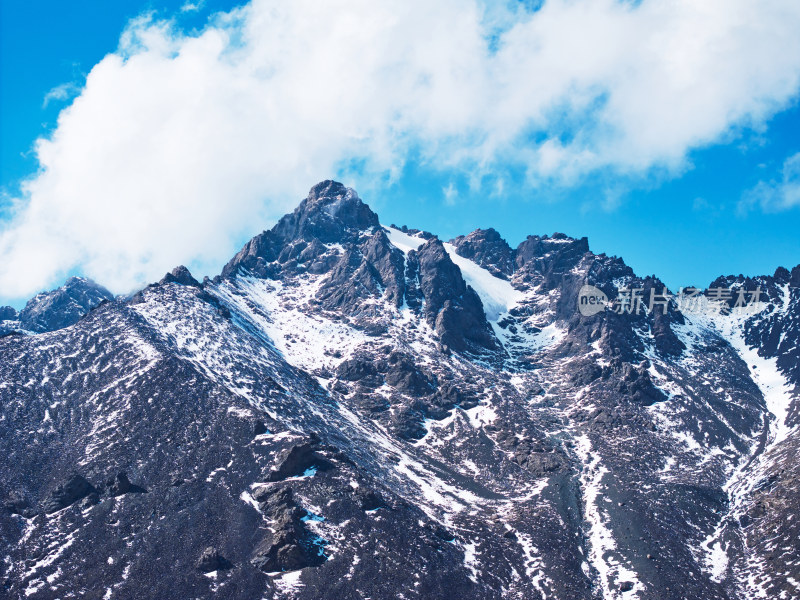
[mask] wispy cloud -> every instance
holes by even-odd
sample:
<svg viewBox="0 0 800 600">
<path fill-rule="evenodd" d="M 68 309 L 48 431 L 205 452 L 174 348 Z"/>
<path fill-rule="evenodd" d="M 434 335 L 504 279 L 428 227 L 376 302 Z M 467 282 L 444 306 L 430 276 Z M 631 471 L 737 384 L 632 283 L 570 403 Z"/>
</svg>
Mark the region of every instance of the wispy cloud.
<svg viewBox="0 0 800 600">
<path fill-rule="evenodd" d="M 188 1 L 183 4 L 180 9 L 183 13 L 200 11 L 204 7 L 205 1 L 203 0 L 199 0 L 194 2 Z"/>
<path fill-rule="evenodd" d="M 442 188 L 442 192 L 444 197 L 444 201 L 446 205 L 451 206 L 455 206 L 458 196 L 458 190 L 452 181 L 447 186 Z"/>
<path fill-rule="evenodd" d="M 779 212 L 800 207 L 800 152 L 789 157 L 784 161 L 781 171 L 780 177 L 769 181 L 762 181 L 745 193 L 739 203 L 739 214 L 744 214 L 755 208 L 759 208 L 765 212 Z"/>
<path fill-rule="evenodd" d="M 81 89 L 80 85 L 74 82 L 66 82 L 55 87 L 48 91 L 43 100 L 42 108 L 46 108 L 52 102 L 63 102 L 72 99 L 80 93 Z"/>
<path fill-rule="evenodd" d="M 56 131 L 36 144 L 40 172 L 26 183 L 19 207 L 0 235 L 0 288 L 6 296 L 25 296 L 77 267 L 120 292 L 155 278 L 179 262 L 191 262 L 212 273 L 233 252 L 235 240 L 292 206 L 312 182 L 340 173 L 341 165 L 360 164 L 358 185 L 393 174 L 413 155 L 430 168 L 502 181 L 510 168 L 524 171 L 532 185 L 556 181 L 567 186 L 598 172 L 635 176 L 682 171 L 688 151 L 724 138 L 737 128 L 760 126 L 795 97 L 800 79 L 800 4 L 793 0 L 669 0 L 634 3 L 611 0 L 549 0 L 534 11 L 494 9 L 470 0 L 421 1 L 334 0 L 330 2 L 253 0 L 249 5 L 219 16 L 200 34 L 186 35 L 167 22 L 139 19 L 122 35 L 120 47 L 93 68 L 80 95 L 61 113 Z"/>
</svg>

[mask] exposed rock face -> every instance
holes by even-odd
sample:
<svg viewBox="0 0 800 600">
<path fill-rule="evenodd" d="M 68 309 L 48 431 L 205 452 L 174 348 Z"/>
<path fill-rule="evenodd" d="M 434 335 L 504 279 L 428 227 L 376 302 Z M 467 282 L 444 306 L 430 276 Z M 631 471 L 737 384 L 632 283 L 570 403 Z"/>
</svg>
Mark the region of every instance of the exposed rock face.
<svg viewBox="0 0 800 600">
<path fill-rule="evenodd" d="M 277 272 L 271 263 L 279 262 L 283 268 L 319 272 L 332 265 L 320 257 L 327 251 L 326 244 L 358 241 L 361 232 L 379 227 L 378 217 L 358 196 L 353 190 L 333 181 L 324 181 L 314 186 L 295 211 L 283 217 L 273 229 L 253 238 L 223 269 L 223 276 L 233 275 L 242 268 L 260 276 L 274 276 Z"/>
<path fill-rule="evenodd" d="M 169 273 L 159 282 L 160 284 L 173 283 L 188 286 L 200 287 L 200 283 L 193 277 L 191 273 L 186 267 L 181 265 L 177 267 Z"/>
<path fill-rule="evenodd" d="M 292 477 L 296 477 L 316 473 L 316 471 L 324 471 L 332 468 L 332 464 L 315 450 L 318 445 L 317 441 L 312 441 L 314 440 L 293 446 L 289 450 L 273 471 L 268 474 L 266 480 L 272 482 L 284 480 Z"/>
<path fill-rule="evenodd" d="M 729 286 L 734 292 L 722 315 L 702 316 L 678 312 L 673 299 L 663 311 L 603 311 L 587 317 L 577 310 L 580 289 L 590 283 L 619 304 L 625 287 L 659 295 L 665 286 L 655 277 L 638 277 L 621 259 L 592 253 L 586 239 L 530 236 L 514 250 L 493 230 L 479 230 L 445 244 L 426 231 L 380 226 L 377 216 L 348 187 L 326 180 L 271 230 L 252 238 L 215 280 L 199 282 L 182 266 L 129 299 L 86 304 L 82 319 L 46 335 L 6 335 L 0 341 L 0 582 L 5 597 L 43 599 L 68 597 L 78 590 L 98 590 L 116 599 L 169 598 L 351 598 L 628 600 L 735 600 L 797 597 L 798 482 L 800 363 L 800 266 L 761 277 L 722 277 L 708 287 Z M 751 314 L 729 314 L 738 291 L 761 287 L 763 306 Z M 22 316 L 7 310 L 3 314 L 17 330 Z"/>
<path fill-rule="evenodd" d="M 126 473 L 121 472 L 106 481 L 103 487 L 103 492 L 111 496 L 119 496 L 130 493 L 146 493 L 145 489 L 139 486 L 132 484 L 129 480 Z"/>
<path fill-rule="evenodd" d="M 424 300 L 423 309 L 425 319 L 436 330 L 444 344 L 458 351 L 486 349 L 492 351 L 498 350 L 498 345 L 486 318 L 480 299 L 474 290 L 466 284 L 459 269 L 454 264 L 438 239 L 432 239 L 421 246 L 417 252 L 417 257 L 419 268 L 419 286 Z"/>
<path fill-rule="evenodd" d="M 87 480 L 77 473 L 73 473 L 66 481 L 55 489 L 45 503 L 43 507 L 46 513 L 53 513 L 69 506 L 77 501 L 91 496 L 97 499 L 97 491 Z"/>
<path fill-rule="evenodd" d="M 561 233 L 556 233 L 551 237 L 530 236 L 517 247 L 514 258 L 516 265 L 515 271 L 519 270 L 521 278 L 535 284 L 543 283 L 546 288 L 550 289 L 559 284 L 561 280 L 589 251 L 588 238 L 572 239 Z"/>
<path fill-rule="evenodd" d="M 266 572 L 276 572 L 291 571 L 321 565 L 327 558 L 324 551 L 324 542 L 306 529 L 302 519 L 307 513 L 297 504 L 291 488 L 263 488 L 257 491 L 254 497 L 259 503 L 260 510 L 274 523 L 271 534 L 256 550 L 253 565 Z"/>
<path fill-rule="evenodd" d="M 207 547 L 196 563 L 196 569 L 203 573 L 209 573 L 217 571 L 229 569 L 232 567 L 231 563 L 220 554 L 218 550 L 213 547 Z"/>
<path fill-rule="evenodd" d="M 39 294 L 27 302 L 26 306 L 18 313 L 11 307 L 0 307 L 0 334 L 10 331 L 21 330 L 37 333 L 54 331 L 74 324 L 93 308 L 103 302 L 113 300 L 113 294 L 103 287 L 88 279 L 80 277 L 70 277 L 63 287 Z"/>
<path fill-rule="evenodd" d="M 455 248 L 459 255 L 470 260 L 483 267 L 496 276 L 505 279 L 510 278 L 515 269 L 515 253 L 495 229 L 490 228 L 485 230 L 478 229 L 466 236 L 459 236 L 450 242 Z"/>
<path fill-rule="evenodd" d="M 0 309 L 0 321 L 8 321 L 17 320 L 18 316 L 17 311 L 13 307 L 9 306 L 2 306 Z"/>
<path fill-rule="evenodd" d="M 30 503 L 23 493 L 15 490 L 12 490 L 2 504 L 4 510 L 13 515 L 19 515 L 26 518 L 31 518 L 35 515 L 35 511 L 31 507 Z"/>
</svg>

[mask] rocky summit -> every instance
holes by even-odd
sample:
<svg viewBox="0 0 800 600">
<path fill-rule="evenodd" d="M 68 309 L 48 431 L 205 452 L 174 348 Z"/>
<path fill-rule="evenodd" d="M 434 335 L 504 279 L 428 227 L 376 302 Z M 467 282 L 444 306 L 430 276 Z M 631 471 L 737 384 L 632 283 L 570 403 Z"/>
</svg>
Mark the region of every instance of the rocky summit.
<svg viewBox="0 0 800 600">
<path fill-rule="evenodd" d="M 61 289 L 32 298 L 24 310 L 0 309 L 0 597 L 9 598 L 187 599 L 192 598 L 403 599 L 713 600 L 788 599 L 800 598 L 800 266 L 759 277 L 722 277 L 707 287 L 729 289 L 715 313 L 681 310 L 675 297 L 656 307 L 585 314 L 579 308 L 585 285 L 618 305 L 624 290 L 639 289 L 646 300 L 665 288 L 656 277 L 638 277 L 621 259 L 591 252 L 588 240 L 559 235 L 529 237 L 514 249 L 492 228 L 445 241 L 415 228 L 386 226 L 353 189 L 327 180 L 313 187 L 294 212 L 248 242 L 214 279 L 200 282 L 183 266 L 130 297 L 117 297 L 86 279 L 72 279 Z M 758 288 L 757 310 L 744 311 L 735 298 Z"/>
</svg>

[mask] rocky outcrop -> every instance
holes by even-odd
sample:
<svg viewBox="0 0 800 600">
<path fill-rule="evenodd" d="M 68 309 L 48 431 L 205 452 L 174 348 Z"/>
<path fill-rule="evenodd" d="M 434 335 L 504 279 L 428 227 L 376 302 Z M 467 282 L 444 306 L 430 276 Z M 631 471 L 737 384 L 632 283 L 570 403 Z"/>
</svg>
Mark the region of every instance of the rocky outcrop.
<svg viewBox="0 0 800 600">
<path fill-rule="evenodd" d="M 277 465 L 268 475 L 266 480 L 272 482 L 280 481 L 288 478 L 301 476 L 308 472 L 325 471 L 333 468 L 333 464 L 318 452 L 318 440 L 313 438 L 311 440 L 291 447 L 283 456 Z"/>
<path fill-rule="evenodd" d="M 25 494 L 17 490 L 15 490 L 10 492 L 3 502 L 1 507 L 10 514 L 22 516 L 26 518 L 31 518 L 36 514 Z"/>
<path fill-rule="evenodd" d="M 326 180 L 312 187 L 308 195 L 293 212 L 283 217 L 270 231 L 266 231 L 250 240 L 240 252 L 223 268 L 222 277 L 235 276 L 241 268 L 260 277 L 275 277 L 282 271 L 306 270 L 317 273 L 325 271 L 332 259 L 325 260 L 320 257 L 328 251 L 326 244 L 357 244 L 363 232 L 379 228 L 378 217 L 358 196 L 355 191 L 337 182 Z"/>
<path fill-rule="evenodd" d="M 125 472 L 119 472 L 113 477 L 106 480 L 100 488 L 100 492 L 113 497 L 131 493 L 146 493 L 147 490 L 137 485 L 132 484 L 129 480 Z"/>
<path fill-rule="evenodd" d="M 478 229 L 465 236 L 459 236 L 449 242 L 455 247 L 458 255 L 469 259 L 490 271 L 495 276 L 504 279 L 509 279 L 515 270 L 515 252 L 495 229 Z"/>
<path fill-rule="evenodd" d="M 214 547 L 207 547 L 200 556 L 196 564 L 197 570 L 203 573 L 208 573 L 230 569 L 233 565 Z"/>
<path fill-rule="evenodd" d="M 16 320 L 18 317 L 18 313 L 13 307 L 9 306 L 2 306 L 0 309 L 0 321 L 11 320 Z"/>
<path fill-rule="evenodd" d="M 498 343 L 487 321 L 480 299 L 474 290 L 466 284 L 457 266 L 453 263 L 441 242 L 437 239 L 432 239 L 421 246 L 416 253 L 419 269 L 419 288 L 424 299 L 423 310 L 425 319 L 436 331 L 445 345 L 459 352 L 468 351 L 478 352 L 487 351 L 493 352 L 499 350 Z"/>
<path fill-rule="evenodd" d="M 589 250 L 588 239 L 584 237 L 579 239 L 571 238 L 561 233 L 555 233 L 552 237 L 528 236 L 517 248 L 515 252 L 515 271 L 522 280 L 536 285 L 543 284 L 546 289 L 553 289 L 561 280 L 581 259 Z"/>
<path fill-rule="evenodd" d="M 100 500 L 97 489 L 93 486 L 83 477 L 79 474 L 73 473 L 66 481 L 53 490 L 43 505 L 44 511 L 49 514 L 56 512 L 71 505 L 80 500 L 87 498 L 95 503 Z"/>
<path fill-rule="evenodd" d="M 297 504 L 292 488 L 286 487 L 261 488 L 254 493 L 254 499 L 258 502 L 260 510 L 270 522 L 271 532 L 255 551 L 252 564 L 265 572 L 274 572 L 290 571 L 322 565 L 327 558 L 324 551 L 325 541 L 317 537 L 306 528 L 302 519 L 308 513 Z"/>
<path fill-rule="evenodd" d="M 174 283 L 186 286 L 200 287 L 200 283 L 194 278 L 189 270 L 184 266 L 182 265 L 177 267 L 167 274 L 160 280 L 159 284 Z"/>
</svg>

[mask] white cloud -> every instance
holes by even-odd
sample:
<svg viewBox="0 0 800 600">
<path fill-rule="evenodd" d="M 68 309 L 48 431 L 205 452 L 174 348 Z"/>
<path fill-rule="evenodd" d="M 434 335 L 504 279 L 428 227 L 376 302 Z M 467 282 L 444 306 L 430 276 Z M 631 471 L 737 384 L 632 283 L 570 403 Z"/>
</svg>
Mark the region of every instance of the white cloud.
<svg viewBox="0 0 800 600">
<path fill-rule="evenodd" d="M 181 6 L 180 11 L 185 13 L 190 12 L 196 12 L 202 9 L 205 3 L 204 0 L 199 0 L 201 1 L 195 2 L 187 1 Z"/>
<path fill-rule="evenodd" d="M 42 107 L 45 108 L 52 102 L 63 102 L 79 94 L 81 90 L 80 86 L 74 82 L 67 82 L 57 86 L 48 91 L 44 98 Z"/>
<path fill-rule="evenodd" d="M 446 205 L 451 206 L 455 206 L 458 196 L 458 189 L 452 181 L 447 184 L 449 185 L 442 188 L 442 192 L 444 197 L 444 201 Z"/>
<path fill-rule="evenodd" d="M 212 273 L 234 252 L 234 241 L 292 207 L 310 185 L 333 174 L 364 187 L 376 178 L 396 177 L 411 154 L 435 168 L 460 170 L 474 179 L 491 172 L 501 180 L 506 166 L 525 167 L 531 182 L 572 182 L 603 169 L 627 176 L 681 172 L 688 151 L 719 140 L 737 128 L 757 127 L 796 97 L 800 67 L 800 6 L 795 0 L 653 0 L 636 3 L 607 0 L 550 0 L 534 13 L 486 8 L 469 0 L 421 1 L 336 0 L 329 2 L 255 0 L 246 7 L 220 16 L 198 36 L 183 35 L 168 23 L 139 19 L 122 36 L 119 49 L 93 68 L 80 95 L 61 114 L 55 132 L 36 144 L 41 171 L 26 184 L 19 207 L 0 235 L 0 290 L 5 297 L 25 297 L 76 268 L 121 292 L 155 278 L 182 261 Z"/>
<path fill-rule="evenodd" d="M 778 212 L 800 207 L 800 152 L 789 157 L 784 161 L 780 179 L 771 181 L 762 181 L 744 194 L 739 204 L 739 213 L 745 213 L 757 206 L 765 212 Z"/>
</svg>

